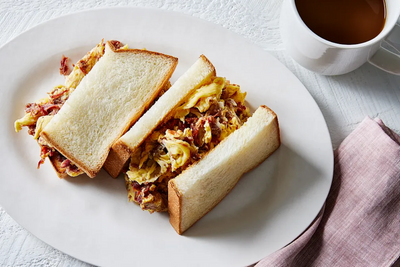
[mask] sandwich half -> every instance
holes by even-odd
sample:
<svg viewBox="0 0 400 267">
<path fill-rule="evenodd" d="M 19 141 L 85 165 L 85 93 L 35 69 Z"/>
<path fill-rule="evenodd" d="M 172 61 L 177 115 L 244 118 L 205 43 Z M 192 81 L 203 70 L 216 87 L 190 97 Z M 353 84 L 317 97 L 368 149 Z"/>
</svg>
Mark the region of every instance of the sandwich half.
<svg viewBox="0 0 400 267">
<path fill-rule="evenodd" d="M 16 120 L 14 124 L 15 130 L 17 133 L 24 127 L 28 127 L 28 134 L 33 136 L 40 146 L 40 160 L 38 164 L 38 168 L 42 165 L 47 157 L 60 178 L 64 178 L 68 176 L 76 176 L 83 173 L 77 166 L 72 163 L 57 151 L 46 145 L 40 137 L 40 133 L 47 124 L 61 108 L 69 97 L 87 74 L 91 71 L 94 66 L 104 54 L 105 50 L 105 45 L 102 39 L 97 45 L 75 64 L 72 70 L 70 70 L 67 57 L 63 56 L 61 62 L 60 74 L 65 75 L 65 84 L 55 86 L 51 91 L 47 93 L 47 97 L 42 98 L 34 102 L 28 103 L 25 108 L 25 115 L 21 118 Z M 115 43 L 118 41 L 112 41 Z"/>
<path fill-rule="evenodd" d="M 260 164 L 276 150 L 280 145 L 280 137 L 278 120 L 276 115 L 272 110 L 265 106 L 260 106 L 250 118 L 241 127 L 226 138 L 201 160 L 192 165 L 175 178 L 169 181 L 168 190 L 168 209 L 170 217 L 170 222 L 178 234 L 182 234 L 185 231 L 217 205 L 235 186 L 243 174 L 251 170 Z"/>
<path fill-rule="evenodd" d="M 117 41 L 108 41 L 105 45 L 105 52 L 89 72 L 81 79 L 73 92 L 69 96 L 55 115 L 47 118 L 41 126 L 38 142 L 47 152 L 43 155 L 57 160 L 50 160 L 57 171 L 66 171 L 58 176 L 64 177 L 68 174 L 74 176 L 84 172 L 91 178 L 95 177 L 102 167 L 114 142 L 130 128 L 163 90 L 168 88 L 169 80 L 176 67 L 178 59 L 174 57 L 151 51 L 136 49 L 131 49 Z"/>
<path fill-rule="evenodd" d="M 94 177 L 102 167 L 114 142 L 131 127 L 158 95 L 170 78 L 177 64 L 177 58 L 154 52 L 136 49 L 126 49 L 111 42 L 107 42 L 104 55 L 90 72 L 82 81 L 60 110 L 45 127 L 40 135 L 44 142 L 62 154 L 76 165 L 90 177 Z"/>
<path fill-rule="evenodd" d="M 116 178 L 122 171 L 129 161 L 131 156 L 139 147 L 144 141 L 153 131 L 157 127 L 162 123 L 165 119 L 182 101 L 191 92 L 192 92 L 203 84 L 210 82 L 212 77 L 215 77 L 216 73 L 214 66 L 211 63 L 206 57 L 202 55 L 174 84 L 143 116 L 140 120 L 113 145 L 108 158 L 104 165 L 104 169 L 113 177 Z"/>
<path fill-rule="evenodd" d="M 137 122 L 133 127 L 114 144 L 113 149 L 118 159 L 122 159 L 116 169 L 116 176 L 128 159 L 129 168 L 126 172 L 125 177 L 129 200 L 135 202 L 144 210 L 151 212 L 170 211 L 172 223 L 179 235 L 205 214 L 224 198 L 244 173 L 263 161 L 280 146 L 279 126 L 275 112 L 264 106 L 260 107 L 251 118 L 250 110 L 245 106 L 245 92 L 240 91 L 240 86 L 231 83 L 223 77 L 218 77 L 214 67 L 205 56 L 201 56 Z M 203 203 L 196 201 L 202 198 L 209 199 Z M 213 187 L 205 186 L 211 179 Z M 244 158 L 238 155 L 242 149 Z M 219 166 L 220 162 L 228 166 Z M 110 172 L 109 168 L 105 165 L 105 169 Z M 218 166 L 222 171 L 218 172 Z"/>
</svg>

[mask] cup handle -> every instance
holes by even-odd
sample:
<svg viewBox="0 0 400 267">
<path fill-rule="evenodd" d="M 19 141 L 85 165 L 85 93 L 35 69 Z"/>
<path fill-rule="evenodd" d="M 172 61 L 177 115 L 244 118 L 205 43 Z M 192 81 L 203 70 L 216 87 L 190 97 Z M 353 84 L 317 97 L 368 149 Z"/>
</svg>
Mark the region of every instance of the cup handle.
<svg viewBox="0 0 400 267">
<path fill-rule="evenodd" d="M 380 47 L 374 55 L 368 59 L 369 63 L 385 71 L 396 75 L 400 75 L 400 56 L 382 47 Z M 394 28 L 384 40 L 391 47 L 400 54 L 400 25 L 396 24 Z"/>
</svg>

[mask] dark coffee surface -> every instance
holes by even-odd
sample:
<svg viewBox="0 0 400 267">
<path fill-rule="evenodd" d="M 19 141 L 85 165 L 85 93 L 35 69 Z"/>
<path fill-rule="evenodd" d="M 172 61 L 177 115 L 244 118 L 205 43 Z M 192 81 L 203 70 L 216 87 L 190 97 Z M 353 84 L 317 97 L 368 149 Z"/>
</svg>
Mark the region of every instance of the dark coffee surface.
<svg viewBox="0 0 400 267">
<path fill-rule="evenodd" d="M 386 15 L 386 8 L 384 0 L 295 0 L 296 7 L 300 16 L 307 26 L 315 33 L 321 37 L 332 42 L 343 44 L 356 44 L 365 42 L 372 39 L 378 35 L 384 27 Z"/>
</svg>

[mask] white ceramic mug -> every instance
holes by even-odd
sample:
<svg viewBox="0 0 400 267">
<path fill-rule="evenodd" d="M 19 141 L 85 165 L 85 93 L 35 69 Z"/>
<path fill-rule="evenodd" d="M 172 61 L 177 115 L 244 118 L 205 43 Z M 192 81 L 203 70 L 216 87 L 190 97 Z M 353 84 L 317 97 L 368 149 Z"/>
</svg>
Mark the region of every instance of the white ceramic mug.
<svg viewBox="0 0 400 267">
<path fill-rule="evenodd" d="M 296 8 L 295 0 L 284 0 L 281 12 L 280 25 L 281 36 L 286 49 L 290 56 L 302 66 L 310 70 L 323 75 L 338 75 L 347 73 L 356 69 L 367 62 L 390 73 L 400 75 L 400 57 L 394 53 L 383 48 L 380 44 L 384 41 L 399 53 L 400 47 L 400 26 L 396 24 L 400 14 L 400 0 L 386 0 L 386 20 L 383 30 L 375 38 L 363 43 L 348 45 L 331 42 L 320 37 L 310 30 L 302 20 Z"/>
</svg>

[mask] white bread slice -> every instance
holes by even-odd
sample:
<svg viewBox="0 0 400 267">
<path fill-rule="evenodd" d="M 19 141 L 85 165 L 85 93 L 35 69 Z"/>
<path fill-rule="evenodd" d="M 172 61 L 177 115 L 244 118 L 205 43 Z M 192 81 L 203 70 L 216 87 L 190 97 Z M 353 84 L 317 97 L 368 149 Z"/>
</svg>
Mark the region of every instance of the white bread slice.
<svg viewBox="0 0 400 267">
<path fill-rule="evenodd" d="M 40 136 L 49 144 L 70 160 L 92 178 L 98 173 L 106 159 L 113 143 L 128 130 L 131 125 L 137 121 L 144 111 L 156 97 L 168 81 L 176 67 L 178 59 L 174 57 L 150 51 L 134 49 L 119 49 L 111 42 L 107 42 L 105 54 L 84 78 L 60 110 L 43 130 Z"/>
<path fill-rule="evenodd" d="M 116 178 L 122 170 L 124 166 L 128 161 L 131 155 L 153 131 L 156 128 L 165 120 L 169 113 L 173 110 L 192 92 L 197 89 L 205 83 L 209 81 L 210 78 L 216 76 L 216 72 L 214 67 L 208 59 L 202 54 L 199 59 L 175 82 L 171 87 L 136 123 L 131 129 L 127 132 L 114 144 L 104 165 L 104 169 L 113 177 Z"/>
<path fill-rule="evenodd" d="M 168 209 L 170 216 L 170 222 L 178 234 L 181 234 L 190 227 L 218 204 L 233 188 L 237 183 L 243 174 L 249 171 L 260 164 L 280 146 L 280 137 L 278 121 L 276 114 L 266 106 L 260 106 L 242 127 L 232 133 L 212 150 L 203 158 L 188 168 L 180 175 L 169 181 L 168 188 Z"/>
</svg>

